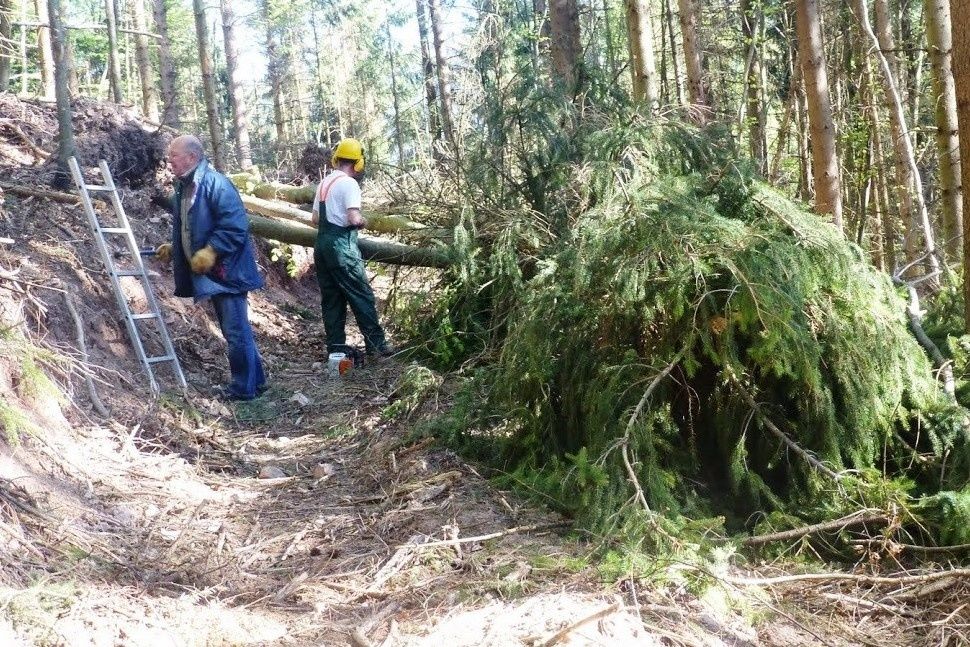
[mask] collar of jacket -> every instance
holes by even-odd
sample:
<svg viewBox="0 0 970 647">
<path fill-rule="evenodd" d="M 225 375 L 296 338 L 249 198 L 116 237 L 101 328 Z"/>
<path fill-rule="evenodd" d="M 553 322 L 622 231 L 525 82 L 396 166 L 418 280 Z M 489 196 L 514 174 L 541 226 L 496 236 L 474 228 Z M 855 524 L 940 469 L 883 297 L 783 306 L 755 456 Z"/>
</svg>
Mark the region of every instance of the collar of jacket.
<svg viewBox="0 0 970 647">
<path fill-rule="evenodd" d="M 181 194 L 182 190 L 187 186 L 189 182 L 198 186 L 209 165 L 207 159 L 203 157 L 190 175 L 183 177 L 177 178 L 177 191 Z M 188 182 L 186 178 L 190 178 Z"/>
</svg>

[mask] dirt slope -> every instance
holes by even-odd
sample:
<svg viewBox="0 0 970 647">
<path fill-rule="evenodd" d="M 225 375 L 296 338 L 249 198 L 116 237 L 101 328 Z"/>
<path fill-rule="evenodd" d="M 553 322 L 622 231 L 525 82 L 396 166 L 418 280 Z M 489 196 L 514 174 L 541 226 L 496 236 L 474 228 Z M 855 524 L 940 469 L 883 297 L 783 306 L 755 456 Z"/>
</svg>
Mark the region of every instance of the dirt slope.
<svg viewBox="0 0 970 647">
<path fill-rule="evenodd" d="M 340 379 L 329 378 L 322 366 L 322 330 L 312 278 L 290 279 L 260 251 L 269 286 L 251 298 L 252 319 L 272 383 L 267 395 L 251 403 L 225 404 L 206 395 L 226 374 L 224 346 L 209 310 L 172 297 L 170 270 L 151 265 L 152 279 L 189 381 L 189 391 L 153 398 L 136 361 L 79 207 L 24 195 L 8 185 L 41 188 L 47 171 L 43 152 L 52 150 L 53 116 L 51 108 L 0 96 L 0 174 L 7 184 L 0 215 L 0 259 L 0 420 L 7 436 L 0 438 L 0 644 L 5 645 L 675 645 L 956 644 L 961 629 L 943 620 L 956 606 L 914 620 L 905 605 L 877 606 L 826 583 L 803 593 L 800 584 L 767 589 L 739 584 L 697 587 L 688 567 L 672 561 L 653 564 L 657 578 L 612 576 L 607 581 L 587 557 L 600 543 L 580 533 L 571 534 L 565 520 L 490 485 L 471 464 L 413 433 L 412 418 L 391 416 L 405 362 L 393 359 L 361 368 Z M 90 151 L 128 162 L 117 148 L 157 142 L 124 108 L 95 104 L 82 106 L 79 130 L 94 143 Z M 167 238 L 171 220 L 150 205 L 151 184 L 165 177 L 145 170 L 123 189 L 125 207 L 141 244 L 151 247 Z M 111 415 L 95 412 L 85 374 Z M 90 125 L 103 120 L 122 124 L 97 138 Z M 447 388 L 428 399 L 425 409 L 447 406 Z M 387 294 L 391 280 L 382 274 L 373 279 L 378 294 Z M 126 294 L 136 307 L 145 297 L 135 285 Z M 128 133 L 119 145 L 106 133 L 121 129 Z"/>
</svg>

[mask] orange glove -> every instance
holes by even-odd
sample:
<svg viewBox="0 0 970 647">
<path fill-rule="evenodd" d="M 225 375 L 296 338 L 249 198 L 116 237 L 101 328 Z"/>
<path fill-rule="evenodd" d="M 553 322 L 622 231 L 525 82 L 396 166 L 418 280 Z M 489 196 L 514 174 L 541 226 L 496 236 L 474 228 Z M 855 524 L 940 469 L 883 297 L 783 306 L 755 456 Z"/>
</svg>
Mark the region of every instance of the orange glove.
<svg viewBox="0 0 970 647">
<path fill-rule="evenodd" d="M 191 268 L 194 273 L 201 274 L 209 272 L 215 264 L 216 260 L 216 254 L 214 250 L 211 246 L 207 245 L 194 253 L 190 261 Z"/>
<path fill-rule="evenodd" d="M 155 255 L 157 259 L 161 261 L 166 263 L 171 260 L 172 252 L 172 243 L 164 243 L 155 248 Z"/>
</svg>

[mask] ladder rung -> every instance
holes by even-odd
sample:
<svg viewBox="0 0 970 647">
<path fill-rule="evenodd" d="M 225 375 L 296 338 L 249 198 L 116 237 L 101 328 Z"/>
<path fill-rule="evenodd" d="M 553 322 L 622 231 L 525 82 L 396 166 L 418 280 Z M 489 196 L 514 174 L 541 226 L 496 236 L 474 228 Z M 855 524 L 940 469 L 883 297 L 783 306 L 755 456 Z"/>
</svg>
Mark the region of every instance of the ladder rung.
<svg viewBox="0 0 970 647">
<path fill-rule="evenodd" d="M 154 313 L 140 313 L 138 314 L 134 314 L 130 315 L 131 319 L 136 320 L 144 320 L 158 317 L 158 314 Z"/>
<path fill-rule="evenodd" d="M 116 270 L 114 272 L 115 276 L 121 277 L 128 276 L 143 276 L 144 273 L 140 270 Z"/>
<path fill-rule="evenodd" d="M 154 364 L 166 361 L 172 361 L 176 358 L 171 355 L 163 355 L 165 356 L 148 357 L 145 361 L 149 364 Z"/>
<path fill-rule="evenodd" d="M 114 189 L 110 187 L 103 185 L 84 185 L 84 188 L 89 191 L 113 191 Z"/>
<path fill-rule="evenodd" d="M 130 233 L 130 229 L 125 227 L 113 227 L 105 228 L 103 227 L 99 229 L 101 233 L 122 234 Z"/>
</svg>

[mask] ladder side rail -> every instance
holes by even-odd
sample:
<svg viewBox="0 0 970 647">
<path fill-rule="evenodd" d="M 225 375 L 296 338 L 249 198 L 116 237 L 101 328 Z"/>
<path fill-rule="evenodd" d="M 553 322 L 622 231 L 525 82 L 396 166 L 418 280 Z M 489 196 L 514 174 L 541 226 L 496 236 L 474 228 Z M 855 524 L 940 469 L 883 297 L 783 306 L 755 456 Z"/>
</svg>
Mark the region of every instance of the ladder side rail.
<svg viewBox="0 0 970 647">
<path fill-rule="evenodd" d="M 105 187 L 110 188 L 110 196 L 116 215 L 121 226 L 127 230 L 126 237 L 130 253 L 135 266 L 141 273 L 140 277 L 145 295 L 149 311 L 155 314 L 165 355 L 171 356 L 173 365 L 179 384 L 183 389 L 187 388 L 187 383 L 162 314 L 161 309 L 145 270 L 144 264 L 138 246 L 109 168 L 106 161 L 102 159 L 98 162 Z"/>
<path fill-rule="evenodd" d="M 75 157 L 70 157 L 69 166 L 78 189 L 87 219 L 94 235 L 96 244 L 101 254 L 103 263 L 112 285 L 115 296 L 139 362 L 148 376 L 153 392 L 158 392 L 158 386 L 150 365 L 147 360 L 138 330 L 130 316 L 130 309 L 124 296 L 123 290 L 116 274 L 116 269 L 111 259 L 111 255 L 100 229 L 100 224 L 84 182 L 84 178 L 79 165 Z"/>
</svg>

